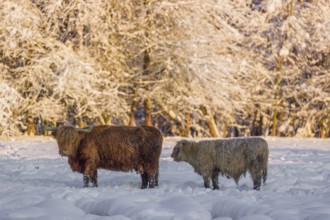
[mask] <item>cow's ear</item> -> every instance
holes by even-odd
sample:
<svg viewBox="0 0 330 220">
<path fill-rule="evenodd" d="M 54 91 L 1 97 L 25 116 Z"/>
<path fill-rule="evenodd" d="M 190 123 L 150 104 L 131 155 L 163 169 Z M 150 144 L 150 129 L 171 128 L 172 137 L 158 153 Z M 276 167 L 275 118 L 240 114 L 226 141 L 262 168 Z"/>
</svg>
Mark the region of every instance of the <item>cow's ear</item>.
<svg viewBox="0 0 330 220">
<path fill-rule="evenodd" d="M 57 136 L 57 130 L 55 130 L 51 132 L 51 134 L 55 139 Z"/>
</svg>

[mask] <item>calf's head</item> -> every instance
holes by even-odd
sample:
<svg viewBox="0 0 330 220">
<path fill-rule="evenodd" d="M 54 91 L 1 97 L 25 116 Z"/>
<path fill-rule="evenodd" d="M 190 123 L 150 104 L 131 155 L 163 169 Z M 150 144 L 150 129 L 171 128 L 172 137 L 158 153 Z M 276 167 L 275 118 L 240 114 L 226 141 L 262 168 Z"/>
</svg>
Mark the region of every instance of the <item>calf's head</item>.
<svg viewBox="0 0 330 220">
<path fill-rule="evenodd" d="M 174 147 L 171 156 L 174 160 L 175 161 L 179 162 L 180 161 L 187 161 L 187 159 L 189 159 L 191 153 L 192 147 L 192 142 L 185 140 L 180 140 L 182 141 L 178 141 Z"/>
</svg>

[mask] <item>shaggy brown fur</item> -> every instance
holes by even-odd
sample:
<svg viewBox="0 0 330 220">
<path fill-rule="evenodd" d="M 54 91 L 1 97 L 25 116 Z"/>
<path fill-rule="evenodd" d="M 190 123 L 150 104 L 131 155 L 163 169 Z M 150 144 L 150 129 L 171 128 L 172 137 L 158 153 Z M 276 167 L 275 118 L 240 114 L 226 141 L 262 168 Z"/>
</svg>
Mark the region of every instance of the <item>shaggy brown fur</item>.
<svg viewBox="0 0 330 220">
<path fill-rule="evenodd" d="M 149 184 L 150 188 L 158 185 L 158 173 L 159 159 L 161 151 L 163 138 L 161 134 L 157 128 L 148 126 L 135 127 L 121 126 L 95 126 L 89 133 L 78 132 L 73 126 L 62 126 L 51 132 L 58 144 L 59 150 L 59 154 L 63 156 L 68 156 L 68 162 L 71 167 L 72 171 L 79 172 L 84 174 L 84 187 L 88 187 L 90 181 L 96 188 L 97 184 L 97 169 L 100 168 L 117 171 L 123 171 L 127 172 L 133 170 L 141 174 L 142 182 L 142 188 L 146 188 Z"/>
<path fill-rule="evenodd" d="M 185 161 L 192 165 L 196 173 L 202 176 L 204 180 L 204 186 L 209 189 L 211 178 L 214 189 L 219 189 L 218 178 L 219 173 L 228 177 L 232 177 L 237 185 L 241 175 L 249 171 L 253 180 L 254 189 L 260 190 L 261 178 L 265 184 L 267 176 L 268 159 L 269 151 L 267 142 L 261 138 L 239 138 L 235 139 L 229 139 L 207 140 L 198 142 L 183 140 L 176 143 L 171 156 L 176 161 Z"/>
</svg>

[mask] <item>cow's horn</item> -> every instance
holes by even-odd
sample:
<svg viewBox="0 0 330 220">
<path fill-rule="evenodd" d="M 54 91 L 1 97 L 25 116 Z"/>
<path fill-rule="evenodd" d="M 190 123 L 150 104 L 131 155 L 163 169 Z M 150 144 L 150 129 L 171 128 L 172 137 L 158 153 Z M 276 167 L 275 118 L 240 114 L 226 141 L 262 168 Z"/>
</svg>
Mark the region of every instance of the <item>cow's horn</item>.
<svg viewBox="0 0 330 220">
<path fill-rule="evenodd" d="M 39 115 L 40 120 L 41 124 L 41 128 L 46 131 L 52 131 L 52 132 L 57 130 L 57 128 L 56 127 L 52 127 L 45 125 L 44 121 L 41 115 Z"/>
<path fill-rule="evenodd" d="M 52 131 L 52 132 L 57 130 L 57 128 L 55 127 L 43 126 L 43 129 L 46 131 Z"/>
<path fill-rule="evenodd" d="M 84 133 L 88 133 L 92 130 L 93 126 L 86 128 L 76 128 L 76 131 Z"/>
</svg>

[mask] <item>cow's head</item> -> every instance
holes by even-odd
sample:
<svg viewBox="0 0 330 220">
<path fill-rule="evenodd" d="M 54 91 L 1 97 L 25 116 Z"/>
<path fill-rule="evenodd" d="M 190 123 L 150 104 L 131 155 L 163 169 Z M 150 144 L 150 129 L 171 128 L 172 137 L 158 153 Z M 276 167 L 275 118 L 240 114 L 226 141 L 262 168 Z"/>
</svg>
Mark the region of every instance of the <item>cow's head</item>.
<svg viewBox="0 0 330 220">
<path fill-rule="evenodd" d="M 62 156 L 71 156 L 75 157 L 77 150 L 78 144 L 79 146 L 80 141 L 84 134 L 85 133 L 87 133 L 91 131 L 92 127 L 88 128 L 76 128 L 72 126 L 61 126 L 57 127 L 44 127 L 44 130 L 50 131 L 52 132 L 52 136 L 56 139 L 59 149 L 59 154 Z"/>
</svg>

